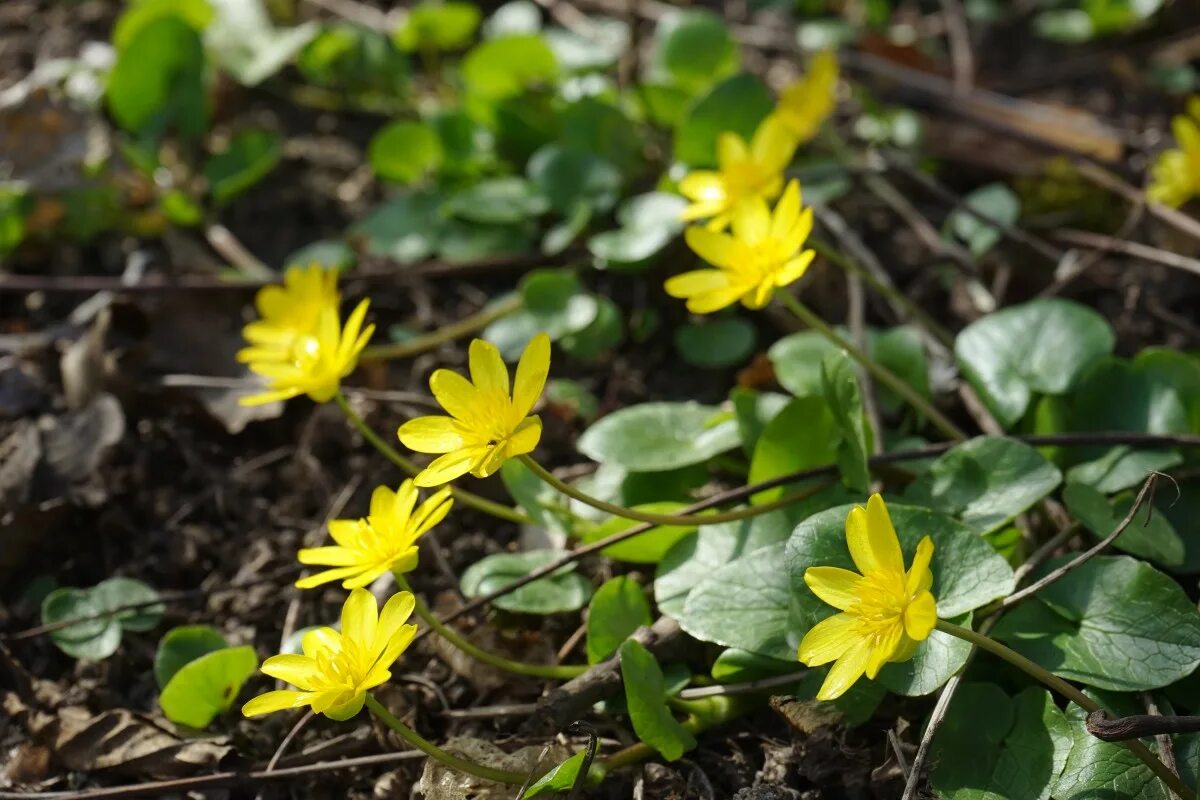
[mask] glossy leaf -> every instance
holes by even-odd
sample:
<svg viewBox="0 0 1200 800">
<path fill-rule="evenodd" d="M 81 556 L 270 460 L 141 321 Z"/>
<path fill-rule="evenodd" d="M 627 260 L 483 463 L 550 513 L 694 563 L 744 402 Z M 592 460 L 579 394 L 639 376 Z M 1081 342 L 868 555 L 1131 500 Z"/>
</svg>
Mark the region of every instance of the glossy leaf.
<svg viewBox="0 0 1200 800">
<path fill-rule="evenodd" d="M 627 640 L 620 646 L 619 653 L 627 707 L 635 732 L 642 741 L 659 752 L 667 761 L 674 761 L 696 745 L 695 739 L 673 716 L 666 704 L 666 689 L 662 671 L 653 655 L 636 641 Z"/>
<path fill-rule="evenodd" d="M 586 647 L 589 664 L 596 664 L 610 657 L 626 639 L 640 627 L 650 625 L 652 621 L 649 604 L 640 585 L 634 580 L 626 576 L 617 576 L 603 583 L 593 596 L 589 605 L 586 627 L 587 636 Z"/>
<path fill-rule="evenodd" d="M 739 438 L 736 422 L 713 407 L 694 403 L 651 402 L 627 407 L 606 416 L 593 425 L 579 438 L 577 446 L 581 453 L 600 463 L 614 463 L 630 471 L 651 472 L 667 470 L 698 463 L 738 446 Z"/>
<path fill-rule="evenodd" d="M 741 363 L 752 354 L 757 340 L 757 331 L 751 322 L 739 317 L 730 317 L 699 323 L 682 325 L 676 329 L 674 340 L 676 349 L 686 362 L 694 366 L 711 369 L 727 368 Z"/>
<path fill-rule="evenodd" d="M 582 576 L 576 573 L 574 564 L 569 564 L 551 574 L 491 601 L 495 607 L 514 612 L 545 615 L 574 611 L 585 606 L 592 594 L 591 584 Z M 501 553 L 488 556 L 467 568 L 461 578 L 461 590 L 469 597 L 482 596 L 501 588 L 535 570 L 561 558 L 562 552 L 551 550 L 532 550 L 519 553 Z"/>
<path fill-rule="evenodd" d="M 253 647 L 241 646 L 221 649 L 205 654 L 181 667 L 168 682 L 159 698 L 160 706 L 168 719 L 178 724 L 198 729 L 205 728 L 218 715 L 225 712 L 232 706 L 245 682 L 257 671 L 259 661 Z"/>
<path fill-rule="evenodd" d="M 1147 504 L 1137 514 L 1121 534 L 1113 541 L 1112 546 L 1127 553 L 1154 561 L 1168 567 L 1176 567 L 1183 564 L 1185 553 L 1184 543 L 1168 519 Z M 1118 527 L 1134 504 L 1135 492 L 1124 492 L 1111 503 L 1104 494 L 1085 484 L 1069 483 L 1062 494 L 1068 509 L 1087 529 L 1097 539 L 1105 538 Z"/>
<path fill-rule="evenodd" d="M 381 129 L 372 139 L 368 148 L 368 160 L 374 172 L 381 178 L 403 184 L 410 184 L 418 181 L 441 165 L 444 156 L 440 137 L 432 127 L 422 122 L 395 122 Z"/>
<path fill-rule="evenodd" d="M 165 687 L 171 679 L 183 666 L 208 653 L 228 647 L 228 643 L 220 632 L 210 626 L 204 625 L 186 625 L 171 629 L 159 643 L 154 662 L 154 672 L 156 681 L 160 689 Z"/>
</svg>

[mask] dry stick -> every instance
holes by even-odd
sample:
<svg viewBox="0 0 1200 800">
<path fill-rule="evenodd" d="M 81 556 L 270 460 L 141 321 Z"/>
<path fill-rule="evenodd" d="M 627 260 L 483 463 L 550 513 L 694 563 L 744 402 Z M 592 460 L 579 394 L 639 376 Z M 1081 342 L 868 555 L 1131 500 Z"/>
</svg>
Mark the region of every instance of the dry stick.
<svg viewBox="0 0 1200 800">
<path fill-rule="evenodd" d="M 442 344 L 474 333 L 486 327 L 493 322 L 516 311 L 522 307 L 522 301 L 519 295 L 513 295 L 457 322 L 442 327 L 431 333 L 406 341 L 366 348 L 358 359 L 363 362 L 369 361 L 407 358 L 430 350 Z"/>
<path fill-rule="evenodd" d="M 1115 742 L 1163 735 L 1195 733 L 1200 732 L 1200 716 L 1163 716 L 1155 714 L 1126 716 L 1113 719 L 1108 719 L 1104 711 L 1090 713 L 1085 724 L 1090 734 L 1106 742 Z"/>
<path fill-rule="evenodd" d="M 963 8 L 959 0 L 941 0 L 942 14 L 947 36 L 953 69 L 954 88 L 956 92 L 969 92 L 974 82 L 974 60 L 971 45 L 970 33 Z"/>
<path fill-rule="evenodd" d="M 1164 765 L 1172 772 L 1178 776 L 1179 772 L 1172 740 L 1170 734 L 1165 732 L 1160 732 L 1154 736 L 1157 747 L 1157 752 Z M 1161 713 L 1151 693 L 1147 692 L 1140 692 L 1149 717 L 1161 717 Z M 1171 792 L 1171 800 L 1179 800 L 1177 793 Z"/>
<path fill-rule="evenodd" d="M 1181 232 L 1200 241 L 1200 222 L 1183 213 L 1159 203 L 1149 201 L 1142 190 L 1103 168 L 1086 160 L 1076 158 L 1073 163 L 1080 175 L 1094 184 L 1120 195 L 1130 202 L 1136 204 L 1144 204 L 1151 215 Z"/>
<path fill-rule="evenodd" d="M 996 608 L 1000 610 L 1009 608 L 1034 594 L 1060 579 L 1073 570 L 1078 568 L 1109 546 L 1132 522 L 1148 496 L 1152 498 L 1154 485 L 1161 473 L 1153 472 L 1147 477 L 1127 514 L 1114 530 L 1091 548 L 1083 552 L 1067 563 L 1053 570 L 1031 585 L 1005 598 L 997 604 Z"/>
<path fill-rule="evenodd" d="M 846 276 L 848 305 L 847 322 L 852 339 L 857 347 L 865 352 L 869 348 L 865 324 L 865 294 L 863 288 L 863 280 L 860 274 L 848 273 Z M 883 431 L 874 382 L 869 372 L 859 364 L 856 371 L 861 390 L 861 397 L 864 413 L 873 431 Z M 872 455 L 883 452 L 882 436 L 874 436 L 872 440 Z"/>
<path fill-rule="evenodd" d="M 808 670 L 798 670 L 791 673 L 739 683 L 700 687 L 680 691 L 677 696 L 685 701 L 717 696 L 724 696 L 753 693 L 784 686 L 788 686 L 802 681 Z"/>
<path fill-rule="evenodd" d="M 1073 245 L 1105 251 L 1118 252 L 1150 262 L 1186 271 L 1200 276 L 1200 260 L 1194 259 L 1144 244 L 1110 236 L 1083 231 L 1065 229 L 1054 232 L 1055 237 Z"/>
<path fill-rule="evenodd" d="M 1021 435 L 1009 437 L 1034 446 L 1068 446 L 1127 445 L 1149 447 L 1200 447 L 1200 435 L 1167 435 L 1113 432 Z M 628 529 L 564 554 L 561 558 L 486 594 L 476 597 L 441 620 L 445 624 L 494 600 L 544 577 L 586 556 L 644 533 L 656 526 L 643 522 Z M 751 484 L 722 492 L 681 509 L 681 513 L 696 513 L 712 507 L 743 499 L 761 491 L 814 478 L 835 475 L 838 468 L 835 463 L 794 472 L 755 484 Z M 914 449 L 885 453 L 869 458 L 868 463 L 873 467 L 935 457 L 956 446 L 959 442 L 945 442 Z"/>
<path fill-rule="evenodd" d="M 296 766 L 274 770 L 228 771 L 201 776 L 98 788 L 75 792 L 1 793 L 0 798 L 35 798 L 49 800 L 121 800 L 132 797 L 173 795 L 233 785 L 283 780 L 341 770 L 392 764 L 397 762 L 425 758 L 425 754 L 419 751 L 404 751 Z"/>
</svg>

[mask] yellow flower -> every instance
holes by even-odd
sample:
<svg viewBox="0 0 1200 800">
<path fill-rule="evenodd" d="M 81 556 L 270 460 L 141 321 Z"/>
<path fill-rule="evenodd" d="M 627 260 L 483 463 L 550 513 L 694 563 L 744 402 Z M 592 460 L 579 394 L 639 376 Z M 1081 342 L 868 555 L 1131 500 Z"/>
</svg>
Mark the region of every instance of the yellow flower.
<svg viewBox="0 0 1200 800">
<path fill-rule="evenodd" d="M 313 711 L 337 720 L 346 720 L 356 715 L 364 703 L 367 691 L 387 681 L 391 676 L 389 668 L 411 642 L 417 630 L 416 625 L 405 624 L 415 607 L 414 596 L 408 592 L 397 593 L 388 600 L 380 613 L 374 596 L 365 589 L 354 589 L 342 608 L 340 633 L 327 626 L 308 632 L 302 639 L 302 655 L 276 655 L 266 660 L 260 669 L 264 673 L 298 688 L 270 691 L 247 702 L 242 709 L 244 716 L 251 717 L 291 708 L 310 706 Z"/>
<path fill-rule="evenodd" d="M 1172 128 L 1178 147 L 1161 153 L 1152 168 L 1152 180 L 1146 191 L 1149 199 L 1171 207 L 1179 207 L 1200 193 L 1200 97 L 1192 97 L 1187 104 L 1187 114 L 1173 117 Z"/>
<path fill-rule="evenodd" d="M 885 663 L 906 661 L 914 655 L 918 643 L 928 637 L 937 622 L 936 602 L 930 591 L 933 577 L 929 567 L 935 546 L 927 535 L 918 543 L 911 567 L 906 574 L 900 545 L 885 504 L 878 494 L 870 496 L 866 509 L 857 505 L 847 516 L 846 533 L 850 554 L 861 575 L 841 568 L 822 566 L 807 568 L 804 581 L 818 598 L 842 611 L 812 627 L 799 645 L 798 659 L 811 667 L 834 662 L 816 698 L 827 701 L 841 696 L 862 674 L 873 680 Z"/>
<path fill-rule="evenodd" d="M 398 429 L 399 440 L 408 448 L 423 453 L 442 454 L 414 478 L 417 486 L 425 487 L 443 484 L 469 472 L 480 479 L 493 474 L 507 459 L 533 451 L 541 437 L 541 418 L 529 415 L 542 391 L 549 371 L 550 341 L 545 333 L 533 337 L 518 362 L 510 400 L 508 371 L 496 346 L 475 338 L 469 348 L 470 381 L 450 370 L 438 369 L 429 380 L 433 395 L 450 416 L 427 416 L 410 420 Z"/>
<path fill-rule="evenodd" d="M 714 230 L 722 230 L 730 224 L 735 208 L 744 201 L 754 198 L 770 200 L 777 196 L 783 187 L 783 171 L 790 161 L 796 146 L 796 139 L 775 115 L 770 115 L 759 125 L 749 145 L 736 133 L 722 132 L 717 139 L 718 170 L 692 171 L 679 182 L 679 192 L 693 202 L 680 215 L 681 220 L 690 221 L 711 218 L 707 225 Z"/>
<path fill-rule="evenodd" d="M 289 348 L 255 348 L 263 353 L 249 360 L 249 369 L 267 380 L 268 391 L 239 399 L 241 405 L 257 405 L 306 394 L 315 402 L 327 402 L 337 393 L 341 379 L 355 369 L 359 355 L 374 332 L 374 325 L 362 326 L 370 302 L 364 299 L 351 314 L 344 327 L 340 329 L 337 308 L 329 306 L 321 308 L 313 328 L 296 336 Z"/>
<path fill-rule="evenodd" d="M 836 106 L 836 86 L 838 78 L 838 65 L 834 51 L 826 50 L 818 53 L 811 59 L 808 72 L 800 79 L 787 86 L 782 92 L 775 112 L 782 123 L 797 140 L 798 144 L 811 140 Z"/>
<path fill-rule="evenodd" d="M 690 227 L 685 234 L 686 241 L 697 254 L 717 268 L 696 270 L 666 280 L 665 289 L 670 296 L 687 300 L 687 309 L 698 314 L 710 313 L 740 301 L 751 309 L 761 308 L 769 302 L 776 288 L 785 286 L 803 276 L 814 256 L 814 250 L 801 250 L 812 228 L 812 210 L 802 207 L 798 182 L 791 181 L 772 214 L 762 197 L 743 202 L 734 213 L 731 233 L 721 233 L 699 226 Z"/>
<path fill-rule="evenodd" d="M 417 566 L 418 556 L 417 540 L 446 516 L 453 503 L 448 489 L 439 490 L 417 508 L 418 491 L 411 480 L 405 480 L 395 492 L 383 486 L 376 487 L 372 495 L 369 513 L 366 519 L 341 519 L 329 521 L 329 531 L 336 545 L 302 549 L 297 557 L 302 564 L 329 566 L 333 568 L 298 580 L 295 585 L 303 590 L 343 578 L 343 588 L 350 589 L 365 587 L 388 571 L 409 572 Z"/>
<path fill-rule="evenodd" d="M 283 285 L 272 285 L 261 288 L 254 301 L 261 318 L 244 326 L 243 335 L 250 346 L 238 352 L 238 361 L 251 362 L 284 358 L 291 350 L 297 338 L 307 334 L 315 328 L 322 309 L 338 307 L 340 301 L 336 272 L 314 264 L 306 267 L 293 266 L 285 272 Z"/>
</svg>

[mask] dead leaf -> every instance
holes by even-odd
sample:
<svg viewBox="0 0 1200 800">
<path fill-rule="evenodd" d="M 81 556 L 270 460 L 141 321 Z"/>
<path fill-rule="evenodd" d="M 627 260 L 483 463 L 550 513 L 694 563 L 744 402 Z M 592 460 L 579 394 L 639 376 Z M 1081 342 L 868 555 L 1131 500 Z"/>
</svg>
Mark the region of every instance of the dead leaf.
<svg viewBox="0 0 1200 800">
<path fill-rule="evenodd" d="M 480 764 L 523 774 L 543 773 L 570 756 L 571 752 L 565 747 L 555 744 L 547 748 L 540 746 L 526 746 L 509 755 L 490 742 L 472 737 L 454 737 L 442 746 L 445 750 Z M 427 800 L 515 800 L 519 787 L 494 783 L 454 770 L 435 760 L 427 758 L 418 788 Z"/>
<path fill-rule="evenodd" d="M 842 715 L 832 704 L 813 700 L 805 700 L 786 695 L 770 697 L 769 706 L 795 729 L 806 735 L 811 735 L 820 730 L 834 726 L 842 720 Z"/>
<path fill-rule="evenodd" d="M 103 771 L 142 778 L 169 778 L 195 774 L 198 770 L 215 768 L 233 749 L 221 739 L 183 739 L 156 724 L 152 719 L 125 709 L 107 711 L 96 715 L 83 706 L 65 706 L 52 713 L 29 708 L 11 691 L 4 696 L 3 711 L 23 723 L 32 740 L 48 749 L 56 762 L 71 770 L 85 772 Z"/>
<path fill-rule="evenodd" d="M 83 484 L 94 478 L 108 453 L 109 449 L 120 441 L 125 431 L 125 416 L 117 400 L 110 394 L 103 393 L 96 396 L 84 407 L 79 410 L 43 419 L 42 442 L 45 462 L 55 476 L 73 488 L 82 488 Z"/>
</svg>

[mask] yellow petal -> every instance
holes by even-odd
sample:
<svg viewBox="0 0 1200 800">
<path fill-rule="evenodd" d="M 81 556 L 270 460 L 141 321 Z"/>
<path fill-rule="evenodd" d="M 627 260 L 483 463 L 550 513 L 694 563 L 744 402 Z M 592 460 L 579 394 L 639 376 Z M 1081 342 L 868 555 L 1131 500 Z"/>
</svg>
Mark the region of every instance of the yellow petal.
<svg viewBox="0 0 1200 800">
<path fill-rule="evenodd" d="M 720 133 L 717 138 L 716 147 L 718 163 L 723 170 L 732 164 L 745 161 L 749 158 L 750 153 L 744 140 L 735 133 L 726 131 Z"/>
<path fill-rule="evenodd" d="M 430 379 L 430 388 L 436 400 L 454 417 L 473 427 L 486 407 L 485 399 L 477 389 L 464 377 L 445 368 L 434 371 Z"/>
<path fill-rule="evenodd" d="M 366 523 L 359 519 L 336 519 L 330 521 L 327 526 L 331 536 L 337 544 L 346 547 L 358 546 L 362 539 L 362 529 Z"/>
<path fill-rule="evenodd" d="M 531 452 L 535 449 L 540 439 L 542 428 L 540 417 L 534 416 L 525 418 L 508 440 L 504 459 Z"/>
<path fill-rule="evenodd" d="M 477 460 L 473 466 L 471 472 L 477 478 L 486 478 L 495 473 L 502 465 L 507 458 L 508 449 L 504 446 L 491 446 L 486 449 L 485 456 L 481 459 Z"/>
<path fill-rule="evenodd" d="M 817 597 L 827 604 L 844 611 L 859 599 L 857 593 L 862 579 L 860 575 L 842 568 L 825 566 L 808 567 L 804 574 L 804 581 Z"/>
<path fill-rule="evenodd" d="M 307 656 L 291 654 L 281 654 L 269 658 L 261 665 L 261 672 L 271 677 L 276 678 L 301 689 L 309 690 L 313 688 L 313 681 L 320 673 L 317 661 Z"/>
<path fill-rule="evenodd" d="M 477 454 L 475 448 L 464 448 L 443 455 L 433 461 L 420 473 L 414 479 L 415 484 L 420 487 L 429 487 L 438 486 L 453 480 L 469 472 L 473 465 Z"/>
<path fill-rule="evenodd" d="M 525 417 L 530 413 L 540 397 L 547 379 L 550 365 L 551 345 L 549 336 L 544 333 L 538 333 L 530 341 L 521 355 L 515 374 L 512 403 L 513 413 L 516 417 Z"/>
<path fill-rule="evenodd" d="M 323 626 L 306 631 L 301 641 L 303 655 L 316 658 L 318 651 L 335 651 L 340 649 L 341 643 L 340 636 L 337 631 L 327 626 Z"/>
<path fill-rule="evenodd" d="M 753 160 L 768 172 L 781 172 L 790 162 L 798 144 L 798 139 L 775 114 L 770 114 L 760 124 L 752 140 L 751 149 Z"/>
<path fill-rule="evenodd" d="M 811 628 L 801 641 L 798 650 L 798 659 L 809 666 L 818 666 L 837 659 L 858 641 L 862 638 L 858 632 L 856 618 L 844 613 L 839 613 L 821 621 Z"/>
<path fill-rule="evenodd" d="M 403 445 L 413 451 L 427 453 L 447 453 L 461 448 L 464 444 L 461 424 L 446 416 L 424 416 L 405 422 L 398 430 L 398 437 Z"/>
<path fill-rule="evenodd" d="M 932 574 L 929 567 L 934 551 L 934 544 L 929 536 L 925 536 L 919 542 L 910 568 L 906 578 L 906 591 L 911 595 L 923 590 L 928 590 L 932 585 Z"/>
<path fill-rule="evenodd" d="M 727 195 L 725 184 L 719 173 L 705 170 L 691 172 L 679 181 L 678 188 L 680 193 L 689 199 L 697 202 L 718 203 L 723 203 Z"/>
<path fill-rule="evenodd" d="M 777 288 L 789 285 L 803 276 L 809 267 L 815 255 L 815 251 L 807 250 L 797 257 L 786 262 L 776 275 L 774 282 Z"/>
<path fill-rule="evenodd" d="M 354 589 L 343 605 L 341 616 L 341 634 L 344 639 L 367 646 L 374 640 L 378 616 L 378 608 L 376 598 L 366 589 Z"/>
<path fill-rule="evenodd" d="M 444 519 L 454 504 L 449 489 L 442 489 L 431 496 L 421 505 L 411 517 L 410 523 L 417 538 Z"/>
<path fill-rule="evenodd" d="M 369 517 L 384 518 L 391 517 L 393 509 L 397 502 L 398 493 L 385 486 L 379 485 L 372 492 L 368 513 Z M 402 492 L 407 485 L 411 488 L 411 481 L 406 480 L 401 487 Z"/>
<path fill-rule="evenodd" d="M 892 656 L 890 661 L 894 663 L 901 663 L 910 660 L 915 654 L 921 642 L 911 639 L 906 633 L 901 637 L 901 641 Z"/>
<path fill-rule="evenodd" d="M 690 248 L 705 261 L 715 266 L 727 268 L 730 264 L 730 257 L 734 247 L 734 242 L 733 238 L 725 234 L 715 232 L 701 226 L 691 226 L 685 232 L 685 239 Z"/>
<path fill-rule="evenodd" d="M 866 676 L 871 679 L 875 679 L 883 665 L 892 660 L 903 640 L 905 631 L 904 625 L 897 620 L 897 623 L 889 626 L 876 634 L 876 638 L 872 647 L 865 670 Z"/>
<path fill-rule="evenodd" d="M 826 701 L 835 699 L 843 694 L 864 674 L 870 654 L 870 645 L 866 639 L 859 639 L 833 664 L 815 699 Z"/>
<path fill-rule="evenodd" d="M 343 567 L 360 563 L 361 557 L 358 553 L 337 545 L 302 549 L 297 553 L 297 559 L 301 564 Z"/>
<path fill-rule="evenodd" d="M 884 502 L 879 494 L 872 494 L 865 510 L 860 505 L 851 510 L 847 518 L 846 531 L 848 548 L 856 566 L 862 574 L 889 572 L 904 575 L 903 559 L 898 539 L 893 527 Z"/>
<path fill-rule="evenodd" d="M 277 690 L 265 693 L 250 700 L 242 708 L 242 712 L 245 717 L 255 717 L 282 710 L 299 707 L 306 704 L 311 693 L 291 690 Z"/>
<path fill-rule="evenodd" d="M 487 403 L 494 405 L 506 405 L 509 399 L 509 378 L 507 368 L 496 346 L 489 342 L 476 338 L 471 341 L 469 348 L 469 368 L 472 382 Z"/>
<path fill-rule="evenodd" d="M 905 631 L 909 637 L 916 641 L 923 641 L 928 637 L 936 625 L 937 621 L 936 601 L 930 592 L 922 592 L 906 608 L 904 614 L 904 625 Z"/>
<path fill-rule="evenodd" d="M 801 209 L 801 195 L 798 181 L 792 180 L 788 184 L 783 194 L 772 213 L 770 234 L 773 238 L 781 240 L 786 239 L 798 220 Z"/>
<path fill-rule="evenodd" d="M 396 574 L 404 574 L 412 571 L 416 569 L 419 563 L 419 549 L 414 545 L 392 560 L 392 562 L 386 566 L 384 571 L 390 571 Z M 376 575 L 371 578 L 372 581 L 380 575 Z"/>
<path fill-rule="evenodd" d="M 764 241 L 770 235 L 771 217 L 766 201 L 763 197 L 756 195 L 744 199 L 734 208 L 732 225 L 734 236 L 739 240 L 750 245 L 755 245 Z"/>
<path fill-rule="evenodd" d="M 742 288 L 731 286 L 726 288 L 700 293 L 688 299 L 687 306 L 688 310 L 696 314 L 707 314 L 723 309 L 737 302 L 742 297 Z"/>
<path fill-rule="evenodd" d="M 369 568 L 365 568 L 358 574 L 347 578 L 341 586 L 345 589 L 350 590 L 369 587 L 375 580 L 391 570 L 391 564 L 381 564 Z"/>
<path fill-rule="evenodd" d="M 300 589 L 310 589 L 328 583 L 344 579 L 362 572 L 363 567 L 356 565 L 325 570 L 312 575 L 297 579 L 294 585 Z"/>
<path fill-rule="evenodd" d="M 399 632 L 401 628 L 411 616 L 415 608 L 415 598 L 411 592 L 402 591 L 394 594 L 386 601 L 380 613 L 374 646 L 375 650 L 382 651 L 386 646 Z"/>
<path fill-rule="evenodd" d="M 346 721 L 358 714 L 365 702 L 365 691 L 351 694 L 343 692 L 333 696 L 337 699 L 326 700 L 323 704 L 325 708 L 320 712 L 332 719 L 339 721 Z M 313 710 L 317 711 L 317 703 L 314 699 Z M 341 699 L 348 696 L 348 699 Z M 334 693 L 326 693 L 332 695 Z"/>
<path fill-rule="evenodd" d="M 704 269 L 686 272 L 669 278 L 664 284 L 664 288 L 669 296 L 684 299 L 705 292 L 729 288 L 729 278 L 725 272 L 715 269 Z"/>
</svg>

